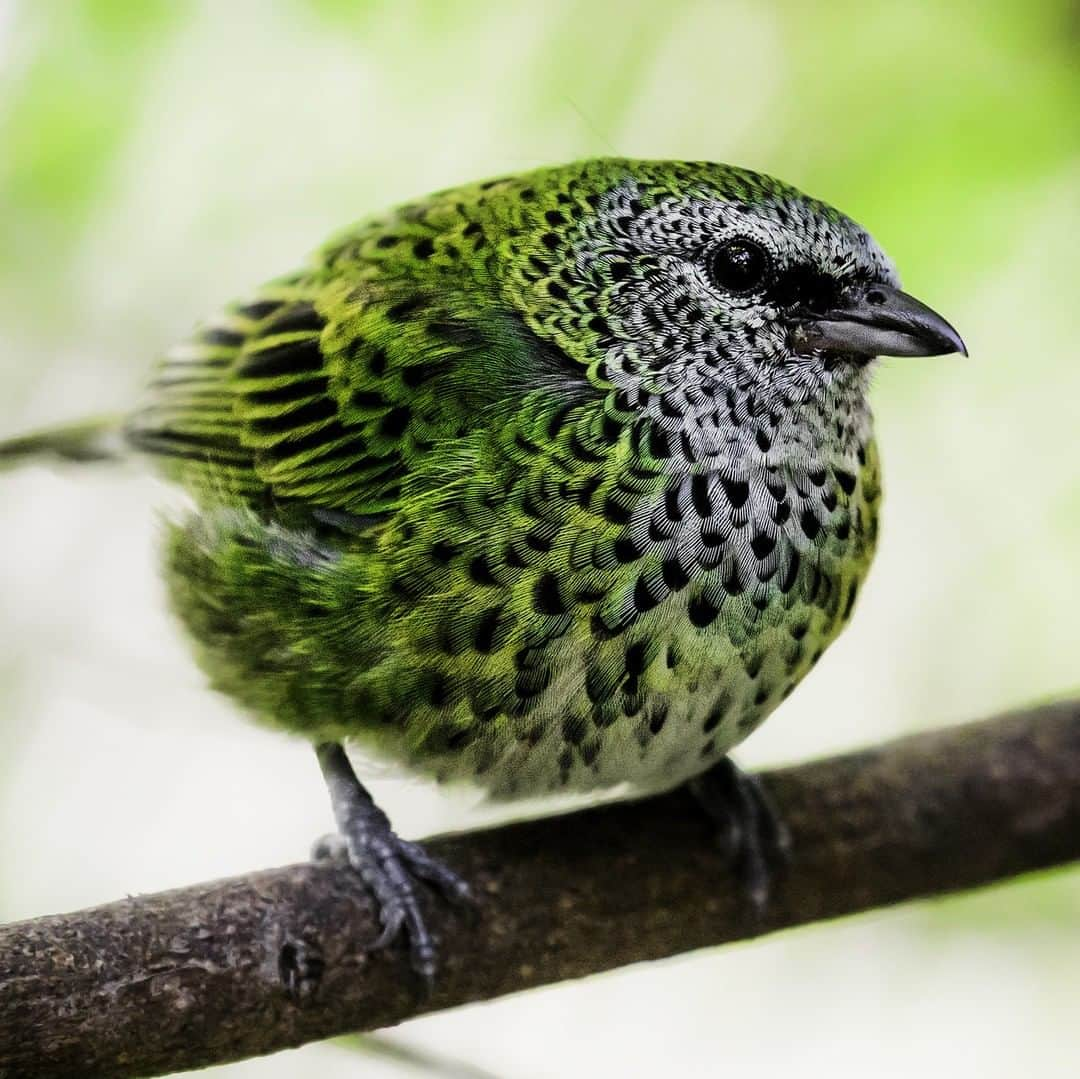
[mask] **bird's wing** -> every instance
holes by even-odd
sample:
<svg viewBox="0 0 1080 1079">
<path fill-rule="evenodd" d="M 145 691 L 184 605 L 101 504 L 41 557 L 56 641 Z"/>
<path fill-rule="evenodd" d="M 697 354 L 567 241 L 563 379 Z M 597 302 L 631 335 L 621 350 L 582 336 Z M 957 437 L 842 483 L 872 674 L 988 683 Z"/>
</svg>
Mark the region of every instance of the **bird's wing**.
<svg viewBox="0 0 1080 1079">
<path fill-rule="evenodd" d="M 331 512 L 365 517 L 394 507 L 404 478 L 441 438 L 460 436 L 469 424 L 470 401 L 459 390 L 470 383 L 461 369 L 494 346 L 479 313 L 399 279 L 389 283 L 323 264 L 308 273 L 266 285 L 254 300 L 234 306 L 165 358 L 151 387 L 149 399 L 128 424 L 128 438 L 138 448 L 161 459 L 167 471 L 203 501 L 247 503 L 264 509 L 297 502 Z"/>
</svg>

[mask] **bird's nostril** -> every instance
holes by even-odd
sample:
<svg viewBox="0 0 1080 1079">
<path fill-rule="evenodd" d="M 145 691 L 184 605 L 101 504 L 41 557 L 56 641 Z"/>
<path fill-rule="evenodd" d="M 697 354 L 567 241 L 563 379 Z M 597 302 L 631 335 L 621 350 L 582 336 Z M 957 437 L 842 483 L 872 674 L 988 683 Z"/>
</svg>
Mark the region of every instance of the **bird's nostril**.
<svg viewBox="0 0 1080 1079">
<path fill-rule="evenodd" d="M 885 303 L 886 299 L 884 293 L 877 289 L 870 289 L 866 294 L 866 300 L 869 304 L 876 305 L 881 305 Z"/>
</svg>

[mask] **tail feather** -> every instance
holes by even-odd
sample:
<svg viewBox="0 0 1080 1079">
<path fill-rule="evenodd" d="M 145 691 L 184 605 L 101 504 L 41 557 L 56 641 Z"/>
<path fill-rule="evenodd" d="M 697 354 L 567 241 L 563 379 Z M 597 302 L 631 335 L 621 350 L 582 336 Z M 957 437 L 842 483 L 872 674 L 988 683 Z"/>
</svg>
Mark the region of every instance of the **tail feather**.
<svg viewBox="0 0 1080 1079">
<path fill-rule="evenodd" d="M 122 416 L 105 416 L 33 432 L 5 440 L 0 440 L 0 470 L 17 467 L 36 459 L 50 459 L 82 463 L 117 459 L 127 454 L 122 432 L 123 422 Z"/>
</svg>

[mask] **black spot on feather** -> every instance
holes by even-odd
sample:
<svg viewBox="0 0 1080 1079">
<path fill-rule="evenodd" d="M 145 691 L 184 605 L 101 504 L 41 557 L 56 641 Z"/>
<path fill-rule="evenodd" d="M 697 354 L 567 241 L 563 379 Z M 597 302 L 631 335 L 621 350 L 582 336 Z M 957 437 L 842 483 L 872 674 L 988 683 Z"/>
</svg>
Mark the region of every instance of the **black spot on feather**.
<svg viewBox="0 0 1080 1079">
<path fill-rule="evenodd" d="M 320 333 L 325 326 L 326 322 L 324 318 L 316 312 L 313 306 L 309 304 L 296 304 L 286 309 L 273 319 L 263 332 L 268 335 L 281 333 L 306 331 Z"/>
<path fill-rule="evenodd" d="M 558 580 L 551 572 L 544 572 L 537 581 L 533 593 L 534 607 L 539 613 L 552 616 L 556 616 L 565 613 L 565 606 L 560 591 Z"/>
<path fill-rule="evenodd" d="M 323 356 L 317 340 L 307 339 L 280 344 L 244 354 L 237 368 L 237 375 L 248 378 L 274 377 L 304 372 L 318 372 L 322 368 Z"/>
</svg>

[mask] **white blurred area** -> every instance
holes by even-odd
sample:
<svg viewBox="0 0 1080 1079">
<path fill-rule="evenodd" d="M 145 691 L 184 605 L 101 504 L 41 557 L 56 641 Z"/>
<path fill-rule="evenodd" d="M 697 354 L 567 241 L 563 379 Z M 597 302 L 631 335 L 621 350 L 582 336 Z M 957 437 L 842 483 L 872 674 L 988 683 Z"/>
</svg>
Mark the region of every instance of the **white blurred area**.
<svg viewBox="0 0 1080 1079">
<path fill-rule="evenodd" d="M 783 70 L 791 45 L 777 7 L 679 4 L 660 22 L 644 3 L 609 23 L 582 4 L 437 6 L 388 6 L 351 37 L 289 3 L 207 3 L 153 56 L 131 137 L 85 230 L 56 248 L 51 316 L 0 302 L 0 434 L 126 405 L 156 354 L 222 302 L 293 266 L 334 229 L 386 204 L 459 181 L 595 153 L 731 159 L 805 183 L 839 126 L 783 144 L 767 134 L 794 100 Z M 887 482 L 883 545 L 851 628 L 800 690 L 738 754 L 750 766 L 820 755 L 1078 690 L 1080 646 L 1078 282 L 1080 278 L 1080 152 L 1037 181 L 1004 183 L 967 210 L 997 230 L 977 265 L 934 249 L 969 235 L 936 223 L 883 236 L 860 208 L 844 205 L 895 252 L 922 252 L 918 278 L 906 282 L 961 328 L 973 358 L 889 361 L 881 373 L 876 400 Z M 227 701 L 207 691 L 166 608 L 154 560 L 159 513 L 179 497 L 135 465 L 92 469 L 32 469 L 0 476 L 0 920 L 20 919 L 298 860 L 332 820 L 313 754 L 304 743 L 250 727 Z M 560 1076 L 948 1076 L 953 1079 L 1074 1076 L 1080 1072 L 1080 880 L 1075 873 L 809 929 L 417 1020 L 383 1036 L 514 1079 Z M 373 790 L 405 836 L 476 826 L 493 815 L 473 798 L 368 769 Z M 404 1075 L 401 1065 L 327 1044 L 215 1070 L 223 1077 Z M 29 4 L 0 20 L 0 56 L 8 77 L 40 47 L 48 18 Z M 874 30 L 858 63 L 871 70 L 883 45 Z"/>
</svg>

